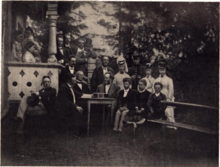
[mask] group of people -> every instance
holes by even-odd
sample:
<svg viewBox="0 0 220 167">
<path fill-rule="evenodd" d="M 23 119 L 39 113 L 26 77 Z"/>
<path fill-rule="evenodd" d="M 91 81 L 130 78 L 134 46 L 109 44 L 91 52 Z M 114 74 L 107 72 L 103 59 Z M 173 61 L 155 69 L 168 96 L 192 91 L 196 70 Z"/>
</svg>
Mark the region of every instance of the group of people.
<svg viewBox="0 0 220 167">
<path fill-rule="evenodd" d="M 174 117 L 174 108 L 171 106 L 166 106 L 159 101 L 174 101 L 174 91 L 172 79 L 166 75 L 166 65 L 164 62 L 160 62 L 158 67 L 160 76 L 156 79 L 151 75 L 152 71 L 151 64 L 147 63 L 145 67 L 140 64 L 141 58 L 138 52 L 135 51 L 132 56 L 133 64 L 129 69 L 128 67 L 125 58 L 119 56 L 116 62 L 118 66 L 118 72 L 115 74 L 115 70 L 109 67 L 109 57 L 104 54 L 101 58 L 102 65 L 94 69 L 91 80 L 91 90 L 88 85 L 87 68 L 87 63 L 88 57 L 96 58 L 96 54 L 92 48 L 92 43 L 91 39 L 82 40 L 78 40 L 78 47 L 73 47 L 70 45 L 71 39 L 69 34 L 65 34 L 65 43 L 62 36 L 57 36 L 57 61 L 64 66 L 63 67 L 59 75 L 59 91 L 58 91 L 50 86 L 51 81 L 49 76 L 43 76 L 41 85 L 44 87 L 39 92 L 32 91 L 31 96 L 22 98 L 17 114 L 16 119 L 22 121 L 19 131 L 22 131 L 26 113 L 39 114 L 49 114 L 57 122 L 55 123 L 58 129 L 63 129 L 73 128 L 77 135 L 80 131 L 80 127 L 85 127 L 86 122 L 85 116 L 86 110 L 85 106 L 80 100 L 83 94 L 102 93 L 108 94 L 108 97 L 114 98 L 114 106 L 108 105 L 106 110 L 109 111 L 112 106 L 115 110 L 115 117 L 113 130 L 119 132 L 123 130 L 124 124 L 133 124 L 135 129 L 138 124 L 143 124 L 146 119 L 166 119 L 171 122 L 175 122 Z"/>
</svg>

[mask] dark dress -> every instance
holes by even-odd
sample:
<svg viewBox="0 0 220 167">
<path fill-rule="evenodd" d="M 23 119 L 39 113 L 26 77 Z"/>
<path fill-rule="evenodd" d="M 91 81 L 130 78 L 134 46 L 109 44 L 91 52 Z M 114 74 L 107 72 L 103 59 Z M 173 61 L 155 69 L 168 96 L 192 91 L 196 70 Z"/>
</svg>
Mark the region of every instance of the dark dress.
<svg viewBox="0 0 220 167">
<path fill-rule="evenodd" d="M 146 76 L 145 67 L 140 65 L 136 66 L 133 66 L 129 68 L 128 73 L 131 77 L 132 76 L 135 75 L 136 77 L 136 78 L 132 80 L 132 89 L 138 90 L 137 89 L 138 83 L 140 79 L 137 78 L 137 75 L 140 75 L 141 77 L 142 78 Z"/>
<path fill-rule="evenodd" d="M 163 101 L 161 100 L 166 101 L 166 96 L 163 94 L 161 92 L 159 96 L 157 96 L 154 94 L 156 93 L 152 94 L 149 97 L 149 99 L 147 105 L 153 109 L 154 113 L 149 115 L 149 119 L 165 119 L 165 112 L 166 106 L 160 102 Z"/>
<path fill-rule="evenodd" d="M 142 109 L 140 108 L 145 108 L 143 109 L 145 110 L 140 113 L 136 113 L 136 111 L 134 110 L 131 112 L 130 113 L 126 119 L 128 121 L 132 121 L 137 122 L 144 118 L 147 118 L 148 112 L 149 114 L 149 109 L 147 105 L 148 100 L 151 93 L 146 90 L 143 92 L 137 92 L 136 98 L 138 110 Z"/>
</svg>

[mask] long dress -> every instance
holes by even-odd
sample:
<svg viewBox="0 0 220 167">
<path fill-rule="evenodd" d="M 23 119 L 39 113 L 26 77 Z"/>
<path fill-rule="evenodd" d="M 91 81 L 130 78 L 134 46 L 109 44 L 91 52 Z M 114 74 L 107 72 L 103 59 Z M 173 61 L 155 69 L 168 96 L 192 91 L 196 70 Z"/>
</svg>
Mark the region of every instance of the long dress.
<svg viewBox="0 0 220 167">
<path fill-rule="evenodd" d="M 164 77 L 159 76 L 155 81 L 154 83 L 159 82 L 163 85 L 163 87 L 161 91 L 166 97 L 167 101 L 171 101 L 174 102 L 174 91 L 173 80 L 169 77 L 166 75 L 162 76 Z M 167 106 L 166 111 L 165 109 L 165 114 L 168 122 L 175 122 L 174 115 L 174 107 L 172 106 Z M 175 127 L 172 128 L 176 129 Z"/>
</svg>

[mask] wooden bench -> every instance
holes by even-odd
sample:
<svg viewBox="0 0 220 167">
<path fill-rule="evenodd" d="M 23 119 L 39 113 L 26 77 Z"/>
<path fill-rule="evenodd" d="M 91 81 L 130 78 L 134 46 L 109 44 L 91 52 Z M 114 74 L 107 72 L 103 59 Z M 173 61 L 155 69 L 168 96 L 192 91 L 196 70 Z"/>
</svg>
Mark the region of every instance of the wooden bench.
<svg viewBox="0 0 220 167">
<path fill-rule="evenodd" d="M 186 124 L 182 123 L 177 123 L 169 122 L 164 120 L 160 120 L 156 119 L 158 120 L 146 120 L 149 122 L 161 124 L 177 127 L 191 130 L 204 133 L 215 135 L 217 135 L 219 134 L 218 130 L 215 130 L 201 127 L 193 125 Z M 219 109 L 215 107 L 208 106 L 195 104 L 189 103 L 176 102 L 172 102 L 162 101 L 162 103 L 166 104 L 167 106 L 171 105 L 169 106 L 176 106 L 191 107 L 189 108 L 193 107 L 207 109 L 217 111 L 219 111 Z"/>
</svg>

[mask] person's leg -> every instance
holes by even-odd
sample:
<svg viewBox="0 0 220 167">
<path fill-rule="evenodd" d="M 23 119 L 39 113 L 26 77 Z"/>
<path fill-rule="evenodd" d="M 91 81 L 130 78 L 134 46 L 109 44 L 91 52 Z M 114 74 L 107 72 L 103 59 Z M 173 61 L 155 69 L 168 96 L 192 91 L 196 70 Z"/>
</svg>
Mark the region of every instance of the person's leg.
<svg viewBox="0 0 220 167">
<path fill-rule="evenodd" d="M 22 122 L 24 120 L 24 116 L 28 106 L 27 101 L 27 96 L 24 96 L 21 101 L 18 109 L 17 114 L 16 116 L 22 119 Z"/>
<path fill-rule="evenodd" d="M 172 122 L 175 123 L 174 114 L 174 108 L 172 106 L 168 106 L 165 111 L 165 115 L 168 122 Z M 172 128 L 176 130 L 178 128 L 171 126 L 167 126 L 168 128 Z"/>
<path fill-rule="evenodd" d="M 143 124 L 144 123 L 146 119 L 144 118 L 143 118 L 139 121 L 135 123 L 138 125 Z"/>
<path fill-rule="evenodd" d="M 118 110 L 115 115 L 115 119 L 114 126 L 113 130 L 116 131 L 118 130 L 118 126 L 120 117 L 121 116 L 121 112 Z"/>
<path fill-rule="evenodd" d="M 119 128 L 118 131 L 122 131 L 123 126 L 123 122 L 126 116 L 129 111 L 130 110 L 124 110 L 121 115 L 121 119 L 119 124 Z"/>
</svg>

